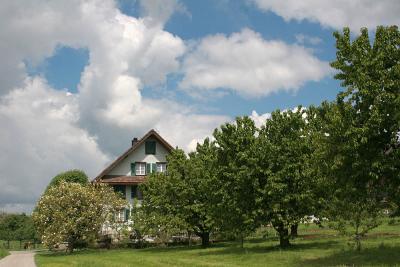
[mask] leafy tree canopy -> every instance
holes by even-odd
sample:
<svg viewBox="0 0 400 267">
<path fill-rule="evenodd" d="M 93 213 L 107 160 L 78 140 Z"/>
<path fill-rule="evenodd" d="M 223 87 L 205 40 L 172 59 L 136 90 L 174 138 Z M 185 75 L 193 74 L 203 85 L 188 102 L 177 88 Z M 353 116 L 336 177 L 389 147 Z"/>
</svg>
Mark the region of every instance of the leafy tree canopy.
<svg viewBox="0 0 400 267">
<path fill-rule="evenodd" d="M 147 230 L 147 233 L 155 231 L 157 236 L 161 236 L 163 232 L 178 232 L 183 230 L 195 233 L 202 239 L 203 246 L 209 245 L 209 235 L 213 228 L 213 221 L 210 215 L 209 181 L 214 174 L 212 167 L 214 155 L 213 143 L 206 139 L 203 145 L 198 145 L 196 152 L 191 153 L 188 158 L 181 149 L 176 149 L 167 157 L 168 163 L 168 174 L 157 174 L 151 175 L 142 188 L 144 195 L 142 206 L 136 213 L 136 222 L 142 230 Z"/>
<path fill-rule="evenodd" d="M 365 174 L 363 179 L 384 181 L 387 185 L 393 188 L 399 188 L 399 173 L 400 163 L 399 159 L 400 101 L 400 33 L 397 26 L 385 27 L 381 26 L 376 29 L 375 38 L 371 41 L 366 28 L 361 30 L 361 34 L 352 41 L 349 28 L 344 28 L 343 33 L 335 32 L 337 52 L 337 59 L 330 65 L 339 71 L 334 77 L 341 81 L 346 90 L 340 93 L 336 99 L 339 106 L 336 110 L 337 116 L 343 117 L 343 126 L 340 133 L 346 138 L 348 145 L 357 145 L 356 149 L 363 161 L 358 161 L 358 171 L 364 170 Z M 390 195 L 399 196 L 395 190 Z"/>
<path fill-rule="evenodd" d="M 213 135 L 216 143 L 216 164 L 218 167 L 217 178 L 210 189 L 213 193 L 214 197 L 212 210 L 221 230 L 230 232 L 241 238 L 241 240 L 259 226 L 258 217 L 260 213 L 257 203 L 259 199 L 259 182 L 255 177 L 257 162 L 255 151 L 257 129 L 253 121 L 248 117 L 238 117 L 234 123 L 227 123 L 215 130 Z"/>
<path fill-rule="evenodd" d="M 59 183 L 49 188 L 45 194 L 41 197 L 33 214 L 33 219 L 39 234 L 44 244 L 50 248 L 56 245 L 64 242 L 68 242 L 68 248 L 71 253 L 75 246 L 81 242 L 88 242 L 94 239 L 103 225 L 113 225 L 115 211 L 125 207 L 126 203 L 115 193 L 111 187 L 100 184 L 89 184 L 85 186 L 78 183 L 69 183 L 62 181 Z"/>
<path fill-rule="evenodd" d="M 314 188 L 316 184 L 314 177 L 310 175 L 308 161 L 312 151 L 310 144 L 310 135 L 308 131 L 308 126 L 306 122 L 306 110 L 300 106 L 294 111 L 291 110 L 282 112 L 278 110 L 272 113 L 271 118 L 266 121 L 265 125 L 261 128 L 257 143 L 258 166 L 261 176 L 260 188 L 263 197 L 261 202 L 265 215 L 266 221 L 270 221 L 280 236 L 280 245 L 284 247 L 289 245 L 289 230 L 292 226 L 296 226 L 306 215 L 314 214 L 315 210 L 314 202 L 317 200 Z"/>
<path fill-rule="evenodd" d="M 88 177 L 85 172 L 81 170 L 73 169 L 74 170 L 69 170 L 58 174 L 52 179 L 48 186 L 46 190 L 48 190 L 50 187 L 58 185 L 59 183 L 63 181 L 69 183 L 78 183 L 82 185 L 87 185 L 89 182 Z"/>
</svg>

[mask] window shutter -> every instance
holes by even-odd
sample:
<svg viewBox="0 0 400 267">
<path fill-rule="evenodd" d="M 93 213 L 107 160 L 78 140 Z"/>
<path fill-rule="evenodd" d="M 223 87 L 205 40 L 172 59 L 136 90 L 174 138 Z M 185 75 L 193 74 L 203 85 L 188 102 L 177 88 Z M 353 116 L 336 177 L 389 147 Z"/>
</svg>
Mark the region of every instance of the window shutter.
<svg viewBox="0 0 400 267">
<path fill-rule="evenodd" d="M 125 221 L 128 221 L 130 213 L 129 215 L 130 212 L 129 209 L 125 209 Z"/>
<path fill-rule="evenodd" d="M 146 163 L 146 174 L 150 174 L 151 168 L 151 164 L 150 163 Z"/>
<path fill-rule="evenodd" d="M 145 144 L 145 154 L 156 154 L 156 141 L 146 141 Z"/>
<path fill-rule="evenodd" d="M 157 172 L 157 168 L 156 163 L 152 163 L 151 166 L 152 164 L 151 168 L 152 166 L 152 173 L 153 173 Z"/>
<path fill-rule="evenodd" d="M 131 163 L 131 176 L 137 175 L 136 174 L 135 163 Z"/>
</svg>

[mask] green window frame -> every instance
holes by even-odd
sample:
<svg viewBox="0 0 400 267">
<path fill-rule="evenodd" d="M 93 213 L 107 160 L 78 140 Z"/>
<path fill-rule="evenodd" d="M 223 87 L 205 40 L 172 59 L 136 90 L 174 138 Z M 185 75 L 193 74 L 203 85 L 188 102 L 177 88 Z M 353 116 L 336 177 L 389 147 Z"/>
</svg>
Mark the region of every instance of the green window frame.
<svg viewBox="0 0 400 267">
<path fill-rule="evenodd" d="M 135 176 L 136 174 L 136 170 L 135 163 L 131 163 L 131 176 Z"/>
<path fill-rule="evenodd" d="M 125 209 L 125 221 L 126 223 L 129 219 L 130 215 L 130 210 L 126 208 Z"/>
</svg>

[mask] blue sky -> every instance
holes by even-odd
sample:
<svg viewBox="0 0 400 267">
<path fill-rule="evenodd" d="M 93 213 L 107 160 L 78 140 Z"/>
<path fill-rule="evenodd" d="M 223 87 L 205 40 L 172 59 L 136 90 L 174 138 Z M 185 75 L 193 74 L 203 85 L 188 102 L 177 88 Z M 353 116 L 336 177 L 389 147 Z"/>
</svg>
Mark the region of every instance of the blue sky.
<svg viewBox="0 0 400 267">
<path fill-rule="evenodd" d="M 188 152 L 223 123 L 232 122 L 236 116 L 249 115 L 259 127 L 274 109 L 289 109 L 299 105 L 317 105 L 325 100 L 333 100 L 340 89 L 339 83 L 332 78 L 333 73 L 328 63 L 335 59 L 335 41 L 331 33 L 346 26 L 356 35 L 362 27 L 368 27 L 372 37 L 377 25 L 400 25 L 400 2 L 396 0 L 319 0 L 99 0 L 19 1 L 5 0 L 0 7 L 0 54 L 2 61 L 0 70 L 0 147 L 0 211 L 30 211 L 52 177 L 67 169 L 82 169 L 92 178 L 130 146 L 132 137 L 141 137 L 151 129 L 155 129 L 174 146 L 178 146 Z"/>
</svg>

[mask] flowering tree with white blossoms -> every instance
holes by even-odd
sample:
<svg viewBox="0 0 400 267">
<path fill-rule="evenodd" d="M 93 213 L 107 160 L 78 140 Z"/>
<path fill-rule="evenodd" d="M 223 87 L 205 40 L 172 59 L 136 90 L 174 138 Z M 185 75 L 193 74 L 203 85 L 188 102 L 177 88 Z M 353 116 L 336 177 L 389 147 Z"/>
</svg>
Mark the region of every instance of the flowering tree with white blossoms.
<svg viewBox="0 0 400 267">
<path fill-rule="evenodd" d="M 77 183 L 71 183 L 61 182 L 61 183 L 48 189 L 38 202 L 33 217 L 37 230 L 42 239 L 43 243 L 50 248 L 63 242 L 68 242 L 68 250 L 70 254 L 79 242 L 86 242 L 94 239 L 99 232 L 103 224 L 112 222 L 116 211 L 124 207 L 127 203 L 116 194 L 111 187 L 103 184 L 89 184 L 85 186 Z"/>
</svg>

